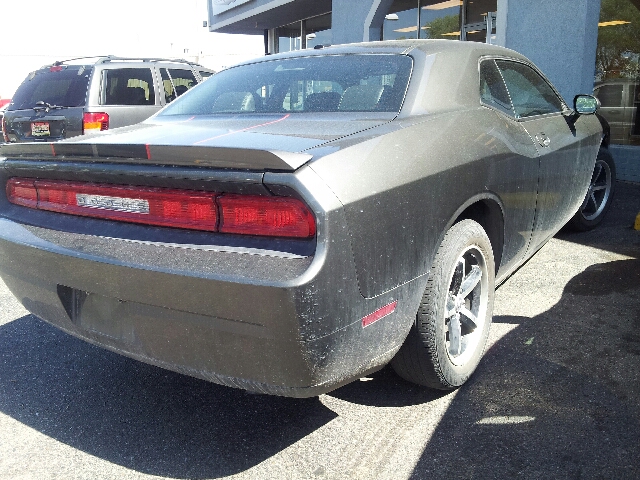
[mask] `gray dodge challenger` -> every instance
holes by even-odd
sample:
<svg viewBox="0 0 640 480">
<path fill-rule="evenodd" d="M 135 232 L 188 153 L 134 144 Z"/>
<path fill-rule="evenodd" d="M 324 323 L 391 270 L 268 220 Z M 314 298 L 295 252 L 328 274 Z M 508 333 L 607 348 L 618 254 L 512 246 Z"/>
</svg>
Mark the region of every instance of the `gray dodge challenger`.
<svg viewBox="0 0 640 480">
<path fill-rule="evenodd" d="M 322 394 L 390 364 L 401 377 L 418 384 L 445 390 L 459 387 L 470 377 L 484 353 L 491 321 L 495 287 L 526 261 L 575 214 L 586 196 L 602 136 L 595 97 L 579 94 L 569 106 L 528 58 L 503 48 L 468 42 L 415 40 L 334 46 L 264 57 L 217 73 L 141 124 L 65 141 L 2 145 L 0 153 L 0 276 L 16 297 L 32 314 L 81 339 L 144 362 L 228 386 L 283 396 L 306 397 Z"/>
</svg>

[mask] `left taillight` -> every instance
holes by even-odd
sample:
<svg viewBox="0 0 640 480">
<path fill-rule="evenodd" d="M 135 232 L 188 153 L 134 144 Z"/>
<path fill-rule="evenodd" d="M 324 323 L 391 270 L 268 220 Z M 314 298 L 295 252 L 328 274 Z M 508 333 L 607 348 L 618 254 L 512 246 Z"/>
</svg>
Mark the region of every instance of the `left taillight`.
<svg viewBox="0 0 640 480">
<path fill-rule="evenodd" d="M 120 221 L 177 228 L 245 235 L 298 238 L 311 238 L 316 234 L 315 217 L 303 202 L 294 198 L 228 194 L 149 187 L 124 186 L 21 178 L 11 178 L 6 185 L 7 199 L 12 203 L 41 210 Z"/>
<path fill-rule="evenodd" d="M 35 180 L 12 178 L 7 183 L 7 196 L 10 202 L 28 207 L 69 214 L 152 225 L 208 231 L 217 231 L 217 211 L 213 195 L 209 193 L 185 190 L 173 190 L 169 189 L 92 184 L 58 181 Z"/>
<path fill-rule="evenodd" d="M 219 232 L 227 233 L 275 236 L 302 238 L 315 236 L 315 219 L 307 207 L 297 199 L 291 198 L 267 197 L 235 195 L 223 195 L 218 198 L 220 214 L 220 221 Z"/>
<path fill-rule="evenodd" d="M 32 208 L 37 208 L 37 192 L 34 180 L 12 178 L 7 183 L 6 192 L 8 200 L 12 203 Z"/>
<path fill-rule="evenodd" d="M 88 133 L 102 131 L 109 129 L 109 114 L 102 112 L 85 112 L 83 115 L 83 131 L 85 134 Z"/>
</svg>

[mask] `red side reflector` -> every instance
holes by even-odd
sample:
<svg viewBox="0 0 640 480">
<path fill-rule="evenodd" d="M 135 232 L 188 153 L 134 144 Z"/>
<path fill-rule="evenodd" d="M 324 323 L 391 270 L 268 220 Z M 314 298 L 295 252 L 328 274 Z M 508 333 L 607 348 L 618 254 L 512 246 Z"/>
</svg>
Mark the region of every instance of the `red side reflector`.
<svg viewBox="0 0 640 480">
<path fill-rule="evenodd" d="M 83 114 L 83 127 L 84 133 L 88 133 L 107 130 L 109 127 L 109 114 L 102 112 L 87 112 Z"/>
<path fill-rule="evenodd" d="M 291 198 L 287 198 L 235 195 L 224 195 L 218 198 L 218 203 L 220 207 L 220 222 L 219 231 L 225 233 L 260 235 L 305 238 L 315 236 L 315 221 L 313 216 L 306 206 L 299 200 Z"/>
<path fill-rule="evenodd" d="M 385 306 L 362 318 L 362 328 L 366 327 L 388 315 L 389 315 L 395 311 L 397 305 L 397 301 L 395 301 Z"/>
</svg>

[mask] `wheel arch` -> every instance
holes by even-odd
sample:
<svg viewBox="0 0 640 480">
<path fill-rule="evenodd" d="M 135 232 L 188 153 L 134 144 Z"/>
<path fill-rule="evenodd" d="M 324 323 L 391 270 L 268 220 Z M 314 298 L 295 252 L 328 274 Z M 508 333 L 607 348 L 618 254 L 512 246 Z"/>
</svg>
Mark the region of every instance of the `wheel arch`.
<svg viewBox="0 0 640 480">
<path fill-rule="evenodd" d="M 447 225 L 442 235 L 457 223 L 465 219 L 474 220 L 482 226 L 491 242 L 494 256 L 496 273 L 498 272 L 501 262 L 505 239 L 504 228 L 504 208 L 500 200 L 497 195 L 490 193 L 483 193 L 472 198 L 459 207 Z"/>
</svg>

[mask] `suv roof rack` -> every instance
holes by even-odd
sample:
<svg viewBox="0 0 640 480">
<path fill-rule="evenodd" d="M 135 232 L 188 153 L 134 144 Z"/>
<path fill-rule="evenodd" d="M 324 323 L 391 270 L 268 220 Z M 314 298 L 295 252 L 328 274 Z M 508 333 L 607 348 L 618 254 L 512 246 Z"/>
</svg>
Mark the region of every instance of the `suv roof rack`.
<svg viewBox="0 0 640 480">
<path fill-rule="evenodd" d="M 102 57 L 95 63 L 97 64 L 108 63 L 114 61 L 134 61 L 151 62 L 168 61 L 184 63 L 191 64 L 195 64 L 195 62 L 191 62 L 184 59 L 173 59 L 158 57 L 121 57 L 109 55 L 110 56 Z"/>
<path fill-rule="evenodd" d="M 51 64 L 48 64 L 41 67 L 42 68 L 53 66 L 58 66 L 85 59 L 97 59 L 89 63 L 96 65 L 117 61 L 161 62 L 163 61 L 185 63 L 191 65 L 199 65 L 195 62 L 189 61 L 185 59 L 174 59 L 158 57 L 121 57 L 113 55 L 97 55 L 95 56 L 83 56 L 64 60 L 56 61 Z"/>
</svg>

